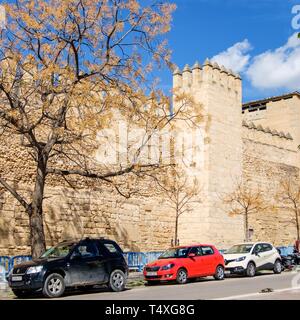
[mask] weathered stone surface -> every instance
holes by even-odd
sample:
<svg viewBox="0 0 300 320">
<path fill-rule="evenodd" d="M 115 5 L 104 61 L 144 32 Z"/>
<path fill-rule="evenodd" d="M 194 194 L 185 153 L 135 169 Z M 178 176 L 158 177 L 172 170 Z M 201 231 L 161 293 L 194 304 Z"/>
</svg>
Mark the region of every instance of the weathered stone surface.
<svg viewBox="0 0 300 320">
<path fill-rule="evenodd" d="M 197 66 L 182 75 L 179 71 L 174 73 L 174 87 L 193 95 L 197 102 L 201 102 L 206 114 L 210 117 L 204 148 L 199 154 L 203 159 L 203 168 L 192 171 L 202 187 L 198 202 L 189 205 L 189 211 L 179 218 L 179 238 L 181 244 L 196 242 L 211 242 L 222 248 L 244 240 L 242 216 L 234 217 L 228 216 L 229 208 L 223 204 L 222 196 L 234 189 L 236 178 L 249 179 L 251 188 L 259 187 L 263 189 L 270 202 L 273 202 L 280 180 L 291 175 L 298 177 L 300 164 L 298 146 L 300 142 L 300 100 L 297 95 L 288 100 L 280 100 L 267 104 L 268 108 L 260 111 L 242 113 L 241 90 L 241 79 L 233 77 L 222 68 L 214 68 L 208 60 L 201 68 Z M 175 213 L 168 204 L 166 198 L 160 196 L 147 180 L 141 183 L 140 190 L 147 192 L 147 196 L 135 195 L 128 199 L 121 196 L 108 185 L 76 177 L 69 180 L 76 183 L 77 189 L 73 191 L 63 179 L 49 175 L 45 191 L 44 212 L 44 225 L 48 246 L 64 239 L 87 236 L 103 236 L 118 240 L 124 250 L 162 250 L 169 246 L 174 235 Z M 30 253 L 28 219 L 19 203 L 4 189 L 0 188 L 0 255 L 11 255 L 26 254 Z M 14 185 L 25 197 L 30 195 L 35 169 L 31 158 L 25 149 L 18 144 L 19 137 L 2 135 L 0 143 L 0 164 L 1 176 Z M 278 211 L 250 216 L 250 227 L 254 229 L 253 240 L 271 241 L 275 244 L 291 244 L 295 239 L 295 227 L 293 212 L 279 203 L 273 203 L 280 207 Z M 271 134 L 275 131 L 285 133 L 280 136 Z M 185 126 L 179 125 L 176 130 L 184 130 Z"/>
</svg>

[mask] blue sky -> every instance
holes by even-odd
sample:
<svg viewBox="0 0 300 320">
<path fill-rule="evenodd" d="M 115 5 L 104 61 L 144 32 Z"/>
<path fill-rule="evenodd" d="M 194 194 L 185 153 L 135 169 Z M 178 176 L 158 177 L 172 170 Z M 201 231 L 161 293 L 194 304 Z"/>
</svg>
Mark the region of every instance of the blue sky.
<svg viewBox="0 0 300 320">
<path fill-rule="evenodd" d="M 202 64 L 207 57 L 242 75 L 243 81 L 243 102 L 300 90 L 300 40 L 295 36 L 300 30 L 300 0 L 167 0 L 176 3 L 177 9 L 174 14 L 171 31 L 167 36 L 172 53 L 172 61 L 182 69 L 185 64 L 193 65 L 197 59 Z M 164 69 L 154 75 L 161 79 L 160 86 L 166 93 L 170 92 L 172 84 L 172 76 L 169 70 Z M 298 30 L 292 27 L 292 20 L 297 16 L 291 12 L 294 5 L 299 5 L 299 25 Z"/>
<path fill-rule="evenodd" d="M 206 57 L 213 58 L 240 73 L 243 79 L 243 101 L 253 100 L 300 89 L 300 40 L 292 37 L 297 30 L 292 28 L 292 20 L 295 16 L 292 12 L 292 8 L 300 2 L 292 0 L 175 0 L 177 7 L 172 25 L 172 29 L 168 36 L 170 46 L 173 52 L 172 59 L 181 69 L 186 63 L 193 65 L 197 59 L 202 64 Z M 160 73 L 162 87 L 166 89 L 170 88 L 172 81 L 171 73 L 165 70 Z"/>
</svg>

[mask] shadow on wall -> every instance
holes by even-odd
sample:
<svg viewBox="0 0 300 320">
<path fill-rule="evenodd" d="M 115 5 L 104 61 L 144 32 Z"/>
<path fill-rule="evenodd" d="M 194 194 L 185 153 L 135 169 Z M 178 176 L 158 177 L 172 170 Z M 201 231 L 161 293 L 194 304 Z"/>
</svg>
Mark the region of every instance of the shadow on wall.
<svg viewBox="0 0 300 320">
<path fill-rule="evenodd" d="M 117 204 L 122 204 L 126 199 L 121 198 L 117 200 L 118 196 L 114 196 L 114 200 L 104 200 L 103 194 L 98 190 L 93 191 L 81 190 L 72 190 L 65 188 L 62 188 L 49 191 L 50 195 L 45 199 L 44 206 L 44 225 L 46 236 L 47 246 L 52 246 L 63 240 L 86 237 L 105 237 L 116 240 L 124 250 L 140 251 L 141 248 L 135 242 L 132 238 L 127 229 L 120 220 L 116 218 L 118 214 L 112 214 L 116 209 Z"/>
<path fill-rule="evenodd" d="M 136 216 L 136 222 L 132 222 L 129 215 L 130 209 L 123 208 L 123 204 L 128 204 L 128 200 L 111 192 L 107 196 L 107 189 L 105 197 L 102 190 L 98 189 L 90 191 L 88 190 L 72 190 L 69 188 L 47 188 L 45 195 L 44 206 L 44 228 L 46 235 L 47 246 L 52 246 L 65 239 L 76 238 L 81 238 L 86 236 L 95 237 L 101 236 L 116 240 L 124 250 L 141 251 L 141 243 L 137 243 L 138 236 L 134 232 L 138 231 L 138 219 Z M 21 205 L 6 191 L 0 188 L 0 249 L 2 255 L 12 254 L 16 255 L 21 254 L 30 254 L 29 220 L 27 215 Z M 30 188 L 25 188 L 21 191 L 30 193 Z M 139 218 L 139 210 L 137 215 Z"/>
<path fill-rule="evenodd" d="M 0 221 L 0 239 L 8 239 L 9 235 L 9 227 L 8 229 L 4 219 L 6 217 L 2 217 L 2 219 Z M 3 215 L 3 209 L 5 200 L 4 197 L 5 191 L 2 189 L 0 189 L 0 211 Z"/>
<path fill-rule="evenodd" d="M 0 239 L 1 251 L 7 254 L 12 250 L 14 250 L 16 254 L 23 253 L 24 250 L 28 253 L 27 247 L 29 246 L 29 221 L 28 216 L 25 212 L 23 207 L 18 203 L 12 195 L 5 190 L 0 189 Z M 17 183 L 15 183 L 14 186 L 17 190 L 19 189 Z M 21 190 L 26 192 L 27 190 Z"/>
</svg>

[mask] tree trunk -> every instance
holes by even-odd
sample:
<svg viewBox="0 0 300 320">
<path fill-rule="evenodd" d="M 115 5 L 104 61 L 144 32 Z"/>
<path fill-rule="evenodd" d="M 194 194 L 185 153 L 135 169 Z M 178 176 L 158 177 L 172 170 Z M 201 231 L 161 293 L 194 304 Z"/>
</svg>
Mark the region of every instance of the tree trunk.
<svg viewBox="0 0 300 320">
<path fill-rule="evenodd" d="M 43 217 L 42 213 L 39 212 L 38 207 L 37 210 L 33 210 L 33 211 L 29 218 L 30 222 L 30 230 L 31 248 L 31 252 L 32 258 L 38 258 L 44 253 L 46 248 L 44 232 L 43 221 Z"/>
<path fill-rule="evenodd" d="M 249 240 L 249 232 L 248 228 L 249 230 L 248 225 L 248 213 L 246 210 L 244 220 L 244 225 L 245 241 L 248 242 Z"/>
<path fill-rule="evenodd" d="M 177 240 L 178 234 L 178 220 L 179 216 L 177 210 L 176 212 L 175 227 L 175 236 L 174 234 L 175 238 L 175 246 L 179 245 L 178 244 L 178 238 Z"/>
<path fill-rule="evenodd" d="M 299 240 L 299 235 L 300 237 L 299 232 L 299 219 L 298 212 L 298 208 L 295 208 L 296 223 L 297 233 L 297 239 L 295 240 Z"/>
<path fill-rule="evenodd" d="M 43 205 L 44 191 L 46 175 L 46 170 L 48 158 L 42 153 L 39 154 L 35 186 L 34 188 L 31 207 L 31 211 L 29 214 L 30 230 L 31 250 L 31 254 L 33 258 L 37 258 L 41 256 L 45 252 L 46 248 L 44 229 L 43 222 Z"/>
</svg>

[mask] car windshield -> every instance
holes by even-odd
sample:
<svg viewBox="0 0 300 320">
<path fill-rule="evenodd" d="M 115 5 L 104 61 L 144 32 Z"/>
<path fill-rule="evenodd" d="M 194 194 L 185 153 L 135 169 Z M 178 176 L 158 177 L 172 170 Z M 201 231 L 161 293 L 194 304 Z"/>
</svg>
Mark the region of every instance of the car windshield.
<svg viewBox="0 0 300 320">
<path fill-rule="evenodd" d="M 225 254 L 233 254 L 246 253 L 250 253 L 251 250 L 253 246 L 253 244 L 242 244 L 240 245 L 235 245 L 231 247 L 231 248 L 226 251 L 225 250 Z"/>
<path fill-rule="evenodd" d="M 60 244 L 56 246 L 50 248 L 40 257 L 43 258 L 62 258 L 67 256 L 71 251 L 74 246 L 74 243 L 69 243 L 67 244 Z"/>
<path fill-rule="evenodd" d="M 188 254 L 189 247 L 184 247 L 182 248 L 172 248 L 165 251 L 159 258 L 160 259 L 177 258 L 183 258 L 187 257 L 187 252 Z"/>
</svg>

